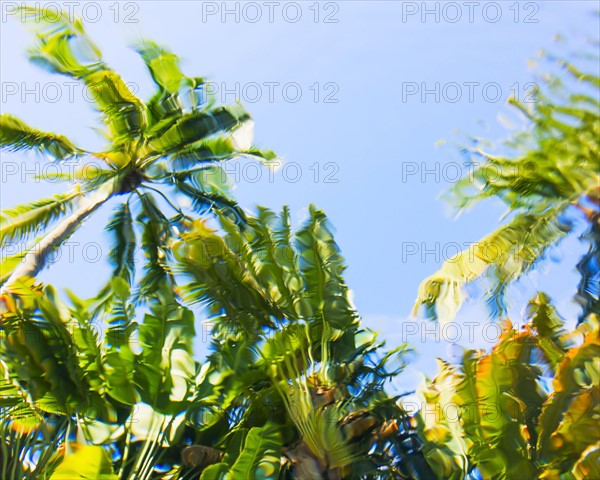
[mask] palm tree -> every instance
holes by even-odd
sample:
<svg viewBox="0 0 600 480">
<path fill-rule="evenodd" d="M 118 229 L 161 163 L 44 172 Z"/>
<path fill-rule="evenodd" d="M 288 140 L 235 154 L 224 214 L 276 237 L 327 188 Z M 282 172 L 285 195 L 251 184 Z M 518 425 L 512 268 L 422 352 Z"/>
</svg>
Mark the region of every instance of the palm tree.
<svg viewBox="0 0 600 480">
<path fill-rule="evenodd" d="M 171 290 L 173 280 L 165 261 L 169 254 L 166 247 L 177 230 L 185 230 L 193 218 L 210 211 L 243 219 L 244 213 L 227 194 L 227 181 L 221 163 L 239 157 L 251 157 L 266 160 L 274 158 L 273 152 L 259 150 L 251 146 L 252 119 L 240 104 L 220 106 L 206 92 L 203 78 L 184 76 L 174 54 L 149 41 L 141 42 L 136 48 L 147 67 L 156 86 L 156 93 L 145 103 L 132 94 L 122 78 L 105 64 L 98 49 L 87 36 L 80 21 L 69 22 L 67 15 L 23 6 L 24 16 L 35 30 L 37 43 L 30 51 L 31 60 L 53 72 L 71 77 L 85 84 L 91 93 L 104 123 L 103 131 L 109 143 L 103 151 L 91 152 L 77 146 L 64 136 L 38 130 L 9 114 L 0 115 L 0 148 L 9 151 L 30 150 L 45 154 L 57 162 L 72 159 L 82 160 L 82 168 L 73 175 L 60 175 L 59 179 L 75 183 L 69 192 L 3 211 L 0 220 L 0 245 L 26 240 L 30 245 L 29 250 L 3 259 L 0 296 L 17 290 L 21 280 L 35 277 L 44 266 L 50 253 L 56 249 L 96 211 L 116 196 L 119 201 L 108 227 L 115 240 L 110 256 L 114 267 L 114 275 L 123 278 L 131 285 L 134 277 L 134 255 L 136 242 L 135 219 L 141 232 L 141 245 L 147 260 L 139 294 L 142 298 L 159 289 Z M 183 208 L 172 201 L 174 194 L 188 197 L 190 208 Z M 88 168 L 90 161 L 101 162 L 102 167 Z M 164 208 L 174 210 L 168 215 Z"/>
<path fill-rule="evenodd" d="M 343 277 L 344 264 L 324 213 L 313 208 L 306 222 L 294 233 L 290 225 L 289 213 L 286 207 L 279 216 L 264 208 L 242 225 L 225 216 L 219 217 L 219 231 L 211 230 L 204 221 L 196 220 L 174 245 L 172 271 L 181 286 L 181 299 L 156 290 L 142 322 L 134 315 L 132 289 L 121 276 L 111 280 L 110 312 L 102 339 L 94 327 L 94 313 L 102 297 L 84 301 L 72 295 L 66 303 L 51 286 L 33 288 L 11 300 L 8 310 L 2 315 L 3 338 L 0 342 L 0 403 L 13 430 L 17 412 L 22 422 L 40 429 L 57 416 L 70 429 L 54 440 L 65 447 L 58 459 L 49 454 L 56 449 L 50 441 L 8 441 L 10 456 L 2 457 L 8 469 L 33 446 L 41 450 L 43 463 L 29 467 L 26 478 L 42 478 L 54 471 L 62 479 L 85 466 L 89 478 L 123 479 L 180 478 L 275 478 L 287 479 L 330 478 L 429 479 L 433 474 L 421 452 L 416 430 L 396 398 L 385 393 L 384 384 L 402 370 L 406 346 L 387 352 L 371 330 L 362 328 Z M 204 363 L 193 358 L 196 314 L 182 303 L 199 304 L 213 326 L 210 355 Z"/>
<path fill-rule="evenodd" d="M 101 152 L 88 152 L 60 135 L 42 132 L 9 115 L 1 115 L 0 146 L 9 151 L 32 150 L 46 154 L 58 162 L 75 158 L 84 163 L 76 175 L 60 177 L 76 184 L 71 192 L 2 212 L 0 244 L 28 239 L 31 249 L 3 260 L 1 276 L 3 301 L 0 376 L 0 408 L 7 419 L 2 428 L 21 434 L 3 436 L 0 468 L 28 478 L 71 478 L 75 473 L 93 478 L 155 478 L 170 469 L 174 478 L 217 475 L 224 470 L 245 479 L 260 468 L 268 474 L 282 467 L 282 478 L 365 476 L 427 478 L 429 470 L 422 457 L 405 413 L 383 390 L 384 382 L 398 372 L 385 367 L 396 352 L 382 352 L 373 332 L 362 330 L 342 276 L 343 264 L 323 213 L 312 209 L 308 223 L 293 237 L 287 209 L 279 216 L 263 209 L 257 218 L 248 218 L 227 194 L 220 163 L 241 156 L 271 160 L 274 153 L 257 150 L 242 136 L 251 128 L 250 116 L 239 106 L 218 106 L 204 93 L 204 79 L 182 75 L 175 55 L 146 40 L 136 47 L 158 89 L 146 104 L 134 96 L 116 73 L 107 67 L 79 21 L 70 22 L 47 11 L 24 8 L 39 38 L 31 58 L 51 70 L 78 79 L 90 88 L 104 121 L 110 145 Z M 47 256 L 111 198 L 120 200 L 107 227 L 114 237 L 112 278 L 96 297 L 85 301 L 70 293 L 68 304 L 51 286 L 33 285 L 32 279 L 44 266 Z M 213 355 L 203 364 L 193 360 L 195 314 L 184 304 L 199 303 L 214 317 Z M 136 219 L 146 260 L 143 279 L 135 283 Z M 197 218 L 208 211 L 217 213 L 224 237 L 210 230 Z M 171 202 L 171 192 L 190 198 L 191 212 Z M 141 322 L 134 305 L 141 299 L 148 300 L 148 310 Z M 104 162 L 104 168 L 87 169 L 85 159 Z M 100 309 L 106 322 L 101 332 L 95 326 Z M 192 281 L 182 289 L 174 288 L 176 279 Z M 84 63 L 78 54 L 82 49 L 91 54 Z M 164 213 L 162 207 L 173 209 L 173 217 Z M 33 458 L 21 466 L 23 457 Z"/>
<path fill-rule="evenodd" d="M 486 290 L 494 314 L 505 313 L 504 294 L 510 283 L 528 273 L 544 256 L 549 247 L 557 244 L 573 232 L 575 218 L 583 212 L 589 231 L 585 238 L 591 243 L 590 250 L 578 264 L 582 277 L 577 298 L 584 307 L 580 321 L 590 312 L 600 310 L 600 292 L 597 287 L 600 274 L 598 231 L 600 218 L 600 78 L 597 73 L 584 73 L 568 62 L 560 61 L 566 77 L 563 81 L 554 74 L 546 79 L 546 90 L 539 93 L 538 102 L 525 105 L 511 101 L 529 122 L 529 127 L 506 143 L 513 155 L 491 155 L 478 146 L 464 149 L 476 166 L 471 174 L 457 183 L 450 193 L 461 210 L 483 199 L 495 198 L 507 205 L 509 221 L 469 248 L 444 262 L 440 269 L 421 283 L 413 312 L 424 304 L 429 314 L 443 321 L 452 321 L 464 300 L 464 284 L 482 279 L 491 280 Z"/>
<path fill-rule="evenodd" d="M 514 136 L 507 144 L 509 155 L 491 155 L 480 146 L 464 149 L 478 167 L 451 189 L 451 198 L 463 209 L 483 199 L 497 198 L 507 206 L 509 220 L 479 242 L 445 262 L 440 270 L 421 283 L 414 313 L 424 304 L 428 314 L 442 322 L 453 321 L 465 298 L 464 285 L 470 282 L 485 282 L 487 299 L 495 315 L 506 313 L 505 293 L 510 284 L 529 272 L 543 259 L 546 251 L 574 232 L 575 218 L 583 219 L 587 229 L 583 238 L 590 244 L 589 250 L 577 264 L 581 277 L 576 298 L 583 306 L 576 332 L 565 332 L 563 321 L 543 293 L 537 294 L 527 307 L 528 323 L 522 331 L 516 331 L 508 321 L 501 336 L 490 352 L 467 350 L 458 364 L 441 361 L 437 376 L 418 391 L 424 405 L 419 415 L 419 429 L 423 453 L 438 478 L 508 478 L 571 478 L 579 480 L 597 477 L 600 441 L 595 420 L 600 413 L 597 366 L 599 347 L 598 315 L 600 308 L 598 281 L 600 274 L 600 76 L 586 73 L 564 60 L 565 81 L 553 75 L 546 78 L 546 90 L 540 93 L 537 103 L 526 105 L 512 102 L 529 122 L 529 129 Z"/>
</svg>

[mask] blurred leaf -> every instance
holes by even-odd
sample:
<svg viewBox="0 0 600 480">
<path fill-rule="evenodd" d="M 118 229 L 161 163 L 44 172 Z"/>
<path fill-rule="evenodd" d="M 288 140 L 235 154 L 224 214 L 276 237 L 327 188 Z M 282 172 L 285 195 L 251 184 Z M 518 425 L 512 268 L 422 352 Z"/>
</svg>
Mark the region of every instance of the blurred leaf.
<svg viewBox="0 0 600 480">
<path fill-rule="evenodd" d="M 65 457 L 65 459 L 57 468 L 50 478 L 50 480 L 73 480 L 77 479 L 102 480 L 118 480 L 118 476 L 113 473 L 111 461 L 107 453 L 102 447 L 94 446 L 84 446 L 73 454 Z"/>
<path fill-rule="evenodd" d="M 13 116 L 8 114 L 2 114 L 0 117 L 0 148 L 9 151 L 32 150 L 45 153 L 49 155 L 56 160 L 64 160 L 83 152 L 64 136 L 41 131 L 28 126 L 24 122 Z"/>
</svg>

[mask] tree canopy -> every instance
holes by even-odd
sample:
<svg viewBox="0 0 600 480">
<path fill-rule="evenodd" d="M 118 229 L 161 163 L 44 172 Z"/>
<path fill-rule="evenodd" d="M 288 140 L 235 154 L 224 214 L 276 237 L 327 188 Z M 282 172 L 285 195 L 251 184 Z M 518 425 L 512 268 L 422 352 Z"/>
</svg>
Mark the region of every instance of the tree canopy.
<svg viewBox="0 0 600 480">
<path fill-rule="evenodd" d="M 81 167 L 72 175 L 59 175 L 70 188 L 63 193 L 0 212 L 0 247 L 26 240 L 27 249 L 2 258 L 0 277 L 0 476 L 7 479 L 200 480 L 276 479 L 537 479 L 586 480 L 600 477 L 600 358 L 599 261 L 600 195 L 599 185 L 600 78 L 564 63 L 575 87 L 560 96 L 552 79 L 532 109 L 516 103 L 531 125 L 509 143 L 514 155 L 492 155 L 477 147 L 466 152 L 482 164 L 452 190 L 460 209 L 489 197 L 502 200 L 510 212 L 506 223 L 470 249 L 449 260 L 421 285 L 415 309 L 424 305 L 432 317 L 445 323 L 459 315 L 467 283 L 487 279 L 489 301 L 503 316 L 508 285 L 535 268 L 548 248 L 573 232 L 571 220 L 576 213 L 585 219 L 589 249 L 576 265 L 581 275 L 577 298 L 583 308 L 576 328 L 571 331 L 546 294 L 538 292 L 526 307 L 526 325 L 518 330 L 506 319 L 502 335 L 489 351 L 465 349 L 459 362 L 439 360 L 439 373 L 414 392 L 422 403 L 419 411 L 407 411 L 401 395 L 391 395 L 387 386 L 409 363 L 409 344 L 390 349 L 361 320 L 344 277 L 346 265 L 325 212 L 311 205 L 303 224 L 293 229 L 289 208 L 244 210 L 231 195 L 222 163 L 249 156 L 269 163 L 276 154 L 252 145 L 252 119 L 240 104 L 220 105 L 208 94 L 204 78 L 183 75 L 176 55 L 148 40 L 135 46 L 155 83 L 155 93 L 145 102 L 132 94 L 124 80 L 107 66 L 79 20 L 33 7 L 20 7 L 36 37 L 29 58 L 49 71 L 76 79 L 91 89 L 107 144 L 101 152 L 88 151 L 59 134 L 41 131 L 8 114 L 0 115 L 0 149 L 10 152 L 36 151 L 57 162 L 76 159 Z M 105 227 L 112 237 L 111 276 L 91 299 L 60 291 L 36 278 L 52 253 L 111 198 L 117 204 Z M 210 354 L 201 359 L 194 350 L 199 325 L 210 327 Z M 144 259 L 142 269 L 134 267 L 139 243 Z M 85 169 L 90 160 L 101 161 L 103 168 Z M 186 208 L 173 199 L 178 196 L 189 198 Z"/>
</svg>

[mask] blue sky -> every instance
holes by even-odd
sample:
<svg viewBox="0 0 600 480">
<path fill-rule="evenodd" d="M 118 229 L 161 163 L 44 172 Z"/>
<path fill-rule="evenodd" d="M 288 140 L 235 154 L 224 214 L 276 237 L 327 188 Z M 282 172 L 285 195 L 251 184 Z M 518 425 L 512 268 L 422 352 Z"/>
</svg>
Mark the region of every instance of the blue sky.
<svg viewBox="0 0 600 480">
<path fill-rule="evenodd" d="M 153 87 L 141 61 L 127 45 L 145 37 L 169 47 L 182 58 L 185 73 L 208 77 L 225 101 L 242 100 L 255 119 L 256 143 L 280 153 L 286 164 L 274 174 L 243 164 L 231 173 L 240 181 L 234 193 L 246 209 L 258 204 L 277 209 L 287 203 L 298 221 L 305 215 L 307 205 L 314 203 L 325 211 L 336 228 L 337 240 L 349 264 L 346 276 L 366 325 L 381 331 L 392 346 L 408 338 L 419 353 L 403 382 L 414 385 L 419 371 L 434 372 L 435 357 L 448 355 L 447 343 L 421 342 L 421 332 L 407 337 L 401 323 L 407 320 L 420 281 L 435 271 L 445 256 L 455 253 L 454 246 L 477 240 L 497 225 L 504 210 L 492 202 L 478 206 L 457 219 L 438 197 L 450 184 L 463 160 L 454 146 L 471 134 L 501 140 L 507 133 L 498 116 L 510 113 L 504 101 L 513 93 L 525 100 L 526 84 L 534 79 L 527 62 L 543 48 L 553 50 L 555 34 L 563 34 L 575 50 L 586 34 L 598 32 L 597 1 L 482 2 L 470 12 L 468 2 L 429 2 L 423 18 L 423 2 L 366 1 L 316 2 L 227 2 L 229 13 L 223 17 L 223 2 L 163 1 L 104 3 L 71 2 L 74 13 L 89 20 L 86 28 L 110 64 L 147 99 Z M 2 113 L 13 113 L 36 127 L 64 133 L 84 148 L 101 148 L 102 140 L 91 130 L 97 115 L 83 99 L 83 89 L 65 84 L 69 79 L 49 74 L 29 64 L 24 53 L 32 38 L 11 9 L 17 2 L 2 2 L 1 34 Z M 34 180 L 22 167 L 32 161 L 26 155 L 2 154 L 1 209 L 60 190 L 60 186 Z M 94 249 L 84 253 L 82 247 L 74 250 L 75 263 L 63 256 L 41 279 L 90 296 L 110 272 L 102 260 L 82 266 L 83 255 L 95 256 Z M 578 278 L 569 266 L 549 265 L 511 291 L 519 307 L 535 289 L 544 288 L 554 294 L 563 312 L 576 312 L 570 300 Z M 71 241 L 83 244 L 103 241 L 102 228 L 110 209 L 96 215 Z M 476 301 L 466 307 L 461 318 L 487 322 L 486 312 Z M 582 248 L 575 239 L 564 245 L 565 263 L 569 265 Z M 17 173 L 5 166 L 8 161 L 17 163 Z M 463 334 L 461 344 L 472 343 Z M 423 98 L 423 89 L 434 91 Z"/>
</svg>

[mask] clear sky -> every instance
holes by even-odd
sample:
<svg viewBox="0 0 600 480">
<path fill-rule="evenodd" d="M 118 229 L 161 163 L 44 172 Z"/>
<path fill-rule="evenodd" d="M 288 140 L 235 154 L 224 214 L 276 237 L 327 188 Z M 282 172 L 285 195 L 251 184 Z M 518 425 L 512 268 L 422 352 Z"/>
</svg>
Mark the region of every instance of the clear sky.
<svg viewBox="0 0 600 480">
<path fill-rule="evenodd" d="M 107 2 L 67 2 L 66 8 L 87 20 L 87 31 L 101 48 L 107 61 L 145 99 L 153 90 L 141 59 L 126 46 L 147 37 L 174 50 L 182 59 L 185 73 L 208 77 L 223 100 L 230 102 L 239 98 L 255 118 L 256 144 L 275 150 L 286 162 L 274 175 L 243 163 L 230 170 L 238 184 L 234 194 L 246 209 L 258 204 L 277 209 L 287 203 L 299 222 L 312 202 L 324 210 L 336 228 L 336 237 L 349 265 L 346 276 L 366 325 L 378 329 L 392 346 L 406 338 L 419 352 L 400 388 L 415 384 L 417 371 L 434 372 L 435 357 L 449 355 L 446 342 L 422 341 L 423 329 L 415 333 L 406 324 L 420 281 L 435 271 L 444 258 L 497 226 L 503 210 L 491 201 L 456 218 L 438 197 L 466 169 L 455 145 L 471 134 L 501 140 L 507 133 L 498 116 L 509 113 L 505 101 L 511 94 L 527 102 L 528 83 L 534 80 L 527 62 L 542 49 L 565 49 L 554 45 L 555 34 L 563 34 L 574 49 L 598 30 L 597 1 L 567 1 L 533 2 L 401 2 L 397 1 L 277 2 L 206 2 L 184 1 Z M 0 78 L 2 89 L 1 113 L 14 113 L 33 126 L 63 133 L 85 148 L 100 148 L 103 142 L 93 130 L 97 114 L 85 100 L 83 88 L 71 85 L 68 78 L 49 74 L 28 63 L 24 54 L 32 38 L 13 11 L 18 2 L 2 1 Z M 103 258 L 94 263 L 96 247 L 82 247 L 94 242 L 106 245 L 102 229 L 110 209 L 95 215 L 73 239 L 73 263 L 66 252 L 40 279 L 73 289 L 79 295 L 91 295 L 110 273 Z M 26 155 L 2 154 L 1 209 L 61 190 L 61 186 L 32 180 L 35 161 Z M 571 299 L 577 280 L 574 270 L 552 264 L 512 289 L 517 307 L 536 289 L 544 288 L 554 295 L 564 313 L 575 312 Z M 487 323 L 486 313 L 476 301 L 466 307 L 461 318 Z M 569 265 L 583 247 L 575 240 L 564 245 Z M 458 343 L 471 344 L 464 331 Z M 482 345 L 480 325 L 474 344 Z"/>
</svg>

